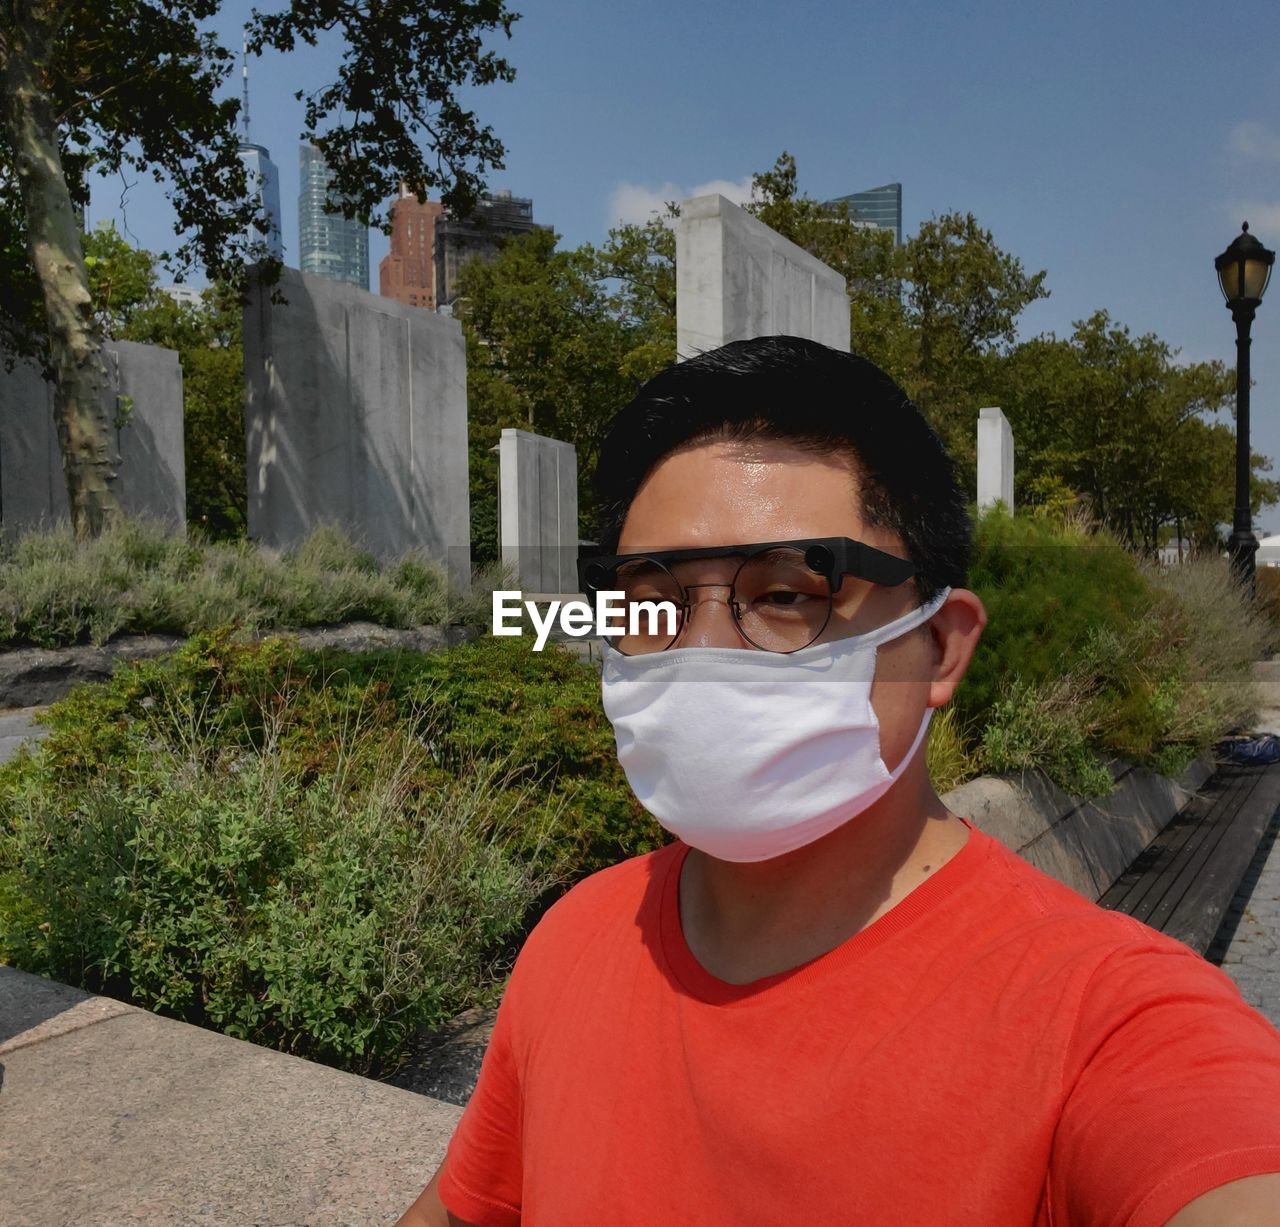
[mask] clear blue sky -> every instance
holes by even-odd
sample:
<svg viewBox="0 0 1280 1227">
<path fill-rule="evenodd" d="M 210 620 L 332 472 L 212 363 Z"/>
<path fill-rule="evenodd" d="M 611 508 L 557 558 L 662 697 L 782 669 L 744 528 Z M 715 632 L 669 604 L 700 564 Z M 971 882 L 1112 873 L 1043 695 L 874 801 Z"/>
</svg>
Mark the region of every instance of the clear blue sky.
<svg viewBox="0 0 1280 1227">
<path fill-rule="evenodd" d="M 557 0 L 513 4 L 523 15 L 504 49 L 519 71 L 516 83 L 474 92 L 471 102 L 507 145 L 507 168 L 490 176 L 490 186 L 533 197 L 536 219 L 554 226 L 569 245 L 602 239 L 609 225 L 655 201 L 711 183 L 741 184 L 787 149 L 797 157 L 802 189 L 822 199 L 900 179 L 903 184 L 905 231 L 945 210 L 971 211 L 1029 270 L 1047 269 L 1051 297 L 1025 312 L 1021 334 L 1070 331 L 1072 322 L 1102 307 L 1137 332 L 1154 331 L 1190 359 L 1234 359 L 1234 330 L 1216 286 L 1212 262 L 1246 219 L 1265 244 L 1280 248 L 1280 4 L 1247 0 L 1224 11 L 1189 0 L 1086 0 L 1072 4 L 892 2 L 790 3 Z M 320 85 L 330 77 L 340 49 L 322 46 L 251 62 L 253 140 L 268 146 L 280 170 L 286 262 L 296 261 L 298 153 L 303 110 L 291 92 Z M 1254 324 L 1253 446 L 1280 461 L 1280 276 Z M 131 237 L 154 250 L 172 246 L 171 215 L 157 189 L 139 183 L 120 210 L 120 182 L 95 189 L 90 219 L 126 223 Z M 217 25 L 232 44 L 251 5 L 231 0 Z M 376 231 L 371 237 L 373 280 L 387 241 Z M 1280 532 L 1280 508 L 1263 514 L 1261 528 Z"/>
</svg>

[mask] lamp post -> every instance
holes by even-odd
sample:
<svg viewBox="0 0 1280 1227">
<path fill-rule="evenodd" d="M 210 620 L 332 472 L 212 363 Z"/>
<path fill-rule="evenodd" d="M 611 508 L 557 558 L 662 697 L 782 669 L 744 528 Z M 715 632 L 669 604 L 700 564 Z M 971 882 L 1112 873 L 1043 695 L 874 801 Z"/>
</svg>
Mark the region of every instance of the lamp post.
<svg viewBox="0 0 1280 1227">
<path fill-rule="evenodd" d="M 1251 325 L 1270 278 L 1275 253 L 1265 248 L 1249 231 L 1245 221 L 1241 233 L 1215 261 L 1220 287 L 1236 325 L 1237 335 L 1236 398 L 1236 482 L 1233 530 L 1229 539 L 1229 553 L 1233 575 L 1253 592 L 1255 579 L 1255 556 L 1259 543 L 1252 530 L 1250 489 L 1251 461 L 1249 431 Z"/>
</svg>

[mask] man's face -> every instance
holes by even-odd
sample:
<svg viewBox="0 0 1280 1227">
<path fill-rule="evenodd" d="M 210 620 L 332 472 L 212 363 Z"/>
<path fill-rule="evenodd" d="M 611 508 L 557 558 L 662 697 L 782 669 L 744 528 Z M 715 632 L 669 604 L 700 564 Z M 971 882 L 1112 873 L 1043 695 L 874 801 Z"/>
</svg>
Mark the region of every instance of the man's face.
<svg viewBox="0 0 1280 1227">
<path fill-rule="evenodd" d="M 840 455 L 823 456 L 780 442 L 763 440 L 746 444 L 712 440 L 679 451 L 661 460 L 637 492 L 623 525 L 618 553 L 704 548 L 829 536 L 847 536 L 902 558 L 908 554 L 895 533 L 866 525 L 862 517 L 857 477 L 853 465 Z M 910 746 L 926 707 L 937 649 L 926 627 L 880 647 L 871 701 L 880 721 L 883 759 L 891 768 Z M 727 603 L 736 559 L 693 560 L 678 564 L 677 577 L 683 585 L 720 585 L 695 589 L 693 611 L 669 652 L 688 647 L 719 647 L 757 650 L 739 634 Z M 909 582 L 890 589 L 848 576 L 834 598 L 831 618 L 820 642 L 869 631 L 917 607 L 916 587 Z"/>
</svg>

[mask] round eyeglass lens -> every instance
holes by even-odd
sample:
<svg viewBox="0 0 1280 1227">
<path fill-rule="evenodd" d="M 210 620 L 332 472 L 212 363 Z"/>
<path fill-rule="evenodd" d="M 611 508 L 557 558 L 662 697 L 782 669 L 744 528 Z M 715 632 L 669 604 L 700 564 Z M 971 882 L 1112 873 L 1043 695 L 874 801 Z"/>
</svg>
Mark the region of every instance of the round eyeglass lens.
<svg viewBox="0 0 1280 1227">
<path fill-rule="evenodd" d="M 625 632 L 612 640 L 613 645 L 625 655 L 637 655 L 663 651 L 673 643 L 680 633 L 684 616 L 685 594 L 673 575 L 659 561 L 648 559 L 634 559 L 618 567 L 613 587 L 624 594 L 623 613 L 614 620 L 622 622 Z"/>
<path fill-rule="evenodd" d="M 734 581 L 734 613 L 743 636 L 756 647 L 773 652 L 790 653 L 810 645 L 822 634 L 831 616 L 832 594 L 828 578 L 812 569 L 806 562 L 804 552 L 796 548 L 784 547 L 749 557 L 742 564 Z"/>
</svg>

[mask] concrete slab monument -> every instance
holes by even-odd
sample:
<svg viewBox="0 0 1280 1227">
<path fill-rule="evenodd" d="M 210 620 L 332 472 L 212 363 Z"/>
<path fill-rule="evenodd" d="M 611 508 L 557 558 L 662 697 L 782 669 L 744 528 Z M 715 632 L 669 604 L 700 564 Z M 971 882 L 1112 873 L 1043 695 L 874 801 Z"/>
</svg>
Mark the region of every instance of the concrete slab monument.
<svg viewBox="0 0 1280 1227">
<path fill-rule="evenodd" d="M 516 570 L 521 589 L 526 592 L 556 594 L 577 592 L 578 506 L 576 449 L 570 444 L 521 430 L 508 428 L 502 430 L 499 445 L 499 534 L 502 560 Z"/>
<path fill-rule="evenodd" d="M 108 377 L 108 417 L 116 423 L 114 443 L 119 460 L 115 488 L 126 514 L 151 518 L 177 531 L 185 531 L 186 507 L 182 374 L 177 351 L 125 341 L 107 341 L 104 351 Z M 68 497 L 53 413 L 53 385 L 45 381 L 34 364 L 21 361 L 10 374 L 0 364 L 0 519 L 8 530 L 45 526 L 68 519 Z"/>
<path fill-rule="evenodd" d="M 846 352 L 850 350 L 850 314 L 845 280 L 838 273 L 722 196 L 709 194 L 683 202 L 676 231 L 677 315 L 677 357 L 682 360 L 732 341 L 770 335 L 792 335 L 815 340 Z"/>
<path fill-rule="evenodd" d="M 277 289 L 284 301 L 274 301 L 270 287 L 252 286 L 244 326 L 249 533 L 252 538 L 279 549 L 295 546 L 323 523 L 335 523 L 369 550 L 384 559 L 418 547 L 449 567 L 454 579 L 464 579 L 469 568 L 469 522 L 465 347 L 459 322 L 341 283 L 285 269 Z"/>
<path fill-rule="evenodd" d="M 977 430 L 977 504 L 980 512 L 1000 500 L 1010 514 L 1014 509 L 1014 442 L 1010 424 L 999 407 L 980 408 Z"/>
</svg>

